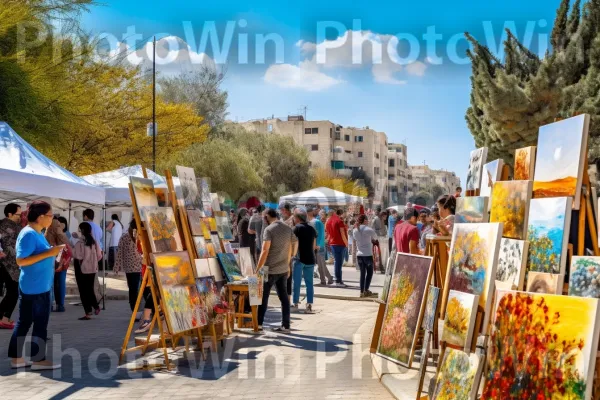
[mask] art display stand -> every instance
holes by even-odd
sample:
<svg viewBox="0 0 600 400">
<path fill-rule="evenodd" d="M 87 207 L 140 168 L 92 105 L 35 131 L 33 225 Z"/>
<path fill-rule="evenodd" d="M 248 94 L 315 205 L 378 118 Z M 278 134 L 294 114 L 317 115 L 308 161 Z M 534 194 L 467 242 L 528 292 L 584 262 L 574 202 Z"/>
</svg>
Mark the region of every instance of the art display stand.
<svg viewBox="0 0 600 400">
<path fill-rule="evenodd" d="M 119 364 L 121 364 L 126 353 L 130 352 L 141 351 L 141 355 L 144 356 L 148 349 L 158 347 L 163 349 L 164 363 L 157 366 L 166 367 L 169 371 L 172 367 L 167 350 L 167 342 L 170 342 L 172 348 L 176 351 L 178 342 L 183 338 L 185 345 L 185 350 L 189 352 L 189 336 L 197 336 L 198 344 L 197 350 L 201 351 L 204 358 L 206 357 L 202 345 L 202 335 L 201 328 L 197 328 L 184 332 L 173 334 L 169 331 L 168 324 L 163 325 L 159 316 L 164 313 L 164 302 L 159 302 L 160 294 L 150 256 L 150 240 L 146 226 L 143 224 L 135 198 L 132 185 L 129 184 L 130 195 L 132 200 L 133 215 L 137 225 L 137 234 L 141 243 L 143 262 L 147 267 L 142 282 L 126 334 L 124 340 L 119 359 Z M 147 333 L 146 339 L 143 344 L 128 348 L 129 343 L 134 327 L 136 315 L 140 307 L 144 291 L 148 286 L 151 292 L 155 311 L 151 321 L 150 328 Z M 158 324 L 159 334 L 158 338 L 153 338 L 154 326 Z M 175 215 L 177 215 L 177 202 L 171 202 Z M 147 179 L 147 172 L 143 167 L 143 176 Z M 172 200 L 175 198 L 175 192 L 171 191 Z"/>
<path fill-rule="evenodd" d="M 419 377 L 417 389 L 416 400 L 421 400 L 429 398 L 427 395 L 422 395 L 423 387 L 425 376 L 427 370 L 429 355 L 430 354 L 431 340 L 433 337 L 433 332 L 426 330 L 423 340 L 422 352 L 420 365 L 419 372 Z"/>
<path fill-rule="evenodd" d="M 370 349 L 370 353 L 374 354 L 377 352 L 377 348 L 379 343 L 383 321 L 385 315 L 386 303 L 384 302 L 379 302 L 379 307 L 377 315 L 373 334 Z"/>
<path fill-rule="evenodd" d="M 251 306 L 251 313 L 244 313 L 246 299 L 249 299 L 249 284 L 237 284 L 233 282 L 225 284 L 228 290 L 228 301 L 230 305 L 233 304 L 233 299 L 234 293 L 238 293 L 238 305 L 237 310 L 229 314 L 231 318 L 228 318 L 229 329 L 232 331 L 234 328 L 234 321 L 237 317 L 237 323 L 238 329 L 241 328 L 246 327 L 244 323 L 244 318 L 248 318 L 251 319 L 252 328 L 254 332 L 258 332 L 258 305 Z"/>
</svg>

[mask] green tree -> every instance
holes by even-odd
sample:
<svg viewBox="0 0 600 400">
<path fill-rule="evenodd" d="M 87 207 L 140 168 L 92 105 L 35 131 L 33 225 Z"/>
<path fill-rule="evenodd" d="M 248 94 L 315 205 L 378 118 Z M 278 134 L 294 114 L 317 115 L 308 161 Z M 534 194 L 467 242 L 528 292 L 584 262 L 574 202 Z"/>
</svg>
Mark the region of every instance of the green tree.
<svg viewBox="0 0 600 400">
<path fill-rule="evenodd" d="M 445 191 L 440 185 L 435 184 L 430 187 L 427 190 L 431 195 L 433 201 L 437 201 L 438 198 L 443 195 Z"/>
<path fill-rule="evenodd" d="M 433 200 L 430 193 L 426 191 L 421 191 L 416 194 L 410 197 L 409 200 L 411 203 L 422 206 L 426 206 L 432 204 Z"/>
</svg>

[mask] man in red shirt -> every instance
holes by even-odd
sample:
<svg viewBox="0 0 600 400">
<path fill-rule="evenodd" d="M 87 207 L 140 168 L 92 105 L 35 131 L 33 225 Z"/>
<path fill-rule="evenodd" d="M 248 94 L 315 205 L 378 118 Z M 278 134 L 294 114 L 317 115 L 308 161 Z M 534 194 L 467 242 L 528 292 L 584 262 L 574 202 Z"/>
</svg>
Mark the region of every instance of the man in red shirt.
<svg viewBox="0 0 600 400">
<path fill-rule="evenodd" d="M 407 207 L 404 212 L 404 222 L 396 225 L 394 232 L 394 236 L 396 247 L 398 252 L 414 254 L 420 254 L 418 246 L 420 236 L 417 225 L 418 213 L 413 207 Z"/>
<path fill-rule="evenodd" d="M 328 237 L 328 243 L 332 250 L 334 258 L 334 270 L 336 283 L 335 287 L 346 287 L 342 279 L 342 268 L 345 252 L 348 245 L 348 240 L 347 229 L 342 219 L 343 215 L 343 209 L 338 209 L 335 214 L 328 219 L 326 225 L 326 230 Z"/>
</svg>

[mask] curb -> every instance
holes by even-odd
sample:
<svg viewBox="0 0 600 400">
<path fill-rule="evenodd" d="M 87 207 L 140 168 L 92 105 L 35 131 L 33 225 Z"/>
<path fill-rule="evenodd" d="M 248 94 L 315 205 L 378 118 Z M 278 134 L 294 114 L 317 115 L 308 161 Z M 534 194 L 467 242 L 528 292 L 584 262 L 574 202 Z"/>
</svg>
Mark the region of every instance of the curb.
<svg viewBox="0 0 600 400">
<path fill-rule="evenodd" d="M 319 294 L 315 293 L 314 296 L 316 298 L 331 299 L 336 300 L 351 301 L 368 302 L 372 302 L 377 303 L 377 299 L 373 298 L 363 298 L 351 296 L 334 295 L 324 294 Z M 301 292 L 299 297 L 306 297 L 306 292 Z M 271 295 L 277 295 L 276 291 L 271 290 Z"/>
</svg>

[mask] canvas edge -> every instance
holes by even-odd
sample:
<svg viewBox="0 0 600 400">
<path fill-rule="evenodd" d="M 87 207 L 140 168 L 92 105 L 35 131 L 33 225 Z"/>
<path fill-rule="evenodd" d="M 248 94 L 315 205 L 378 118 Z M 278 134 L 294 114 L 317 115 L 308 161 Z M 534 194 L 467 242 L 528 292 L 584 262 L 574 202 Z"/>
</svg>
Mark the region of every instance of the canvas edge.
<svg viewBox="0 0 600 400">
<path fill-rule="evenodd" d="M 486 333 L 488 328 L 491 305 L 495 292 L 495 280 L 500 244 L 502 238 L 503 228 L 503 223 L 491 223 L 496 225 L 497 232 L 494 252 L 494 256 L 489 277 L 489 285 L 486 296 L 486 302 L 484 310 L 484 318 L 482 318 L 482 322 L 480 332 Z"/>
<path fill-rule="evenodd" d="M 568 254 L 568 244 L 570 233 L 572 213 L 572 205 L 573 199 L 570 197 L 566 197 L 565 223 L 562 246 L 561 258 L 559 268 L 559 273 L 565 275 L 567 252 Z"/>
<path fill-rule="evenodd" d="M 475 334 L 474 329 L 475 331 L 475 324 L 476 320 L 479 301 L 479 295 L 470 295 L 474 297 L 473 305 L 469 323 L 469 327 L 467 331 L 467 335 L 464 350 L 467 354 L 471 354 L 471 348 L 472 344 Z"/>
<path fill-rule="evenodd" d="M 525 283 L 525 277 L 527 269 L 527 263 L 529 247 L 529 242 L 528 240 L 524 240 L 523 247 L 523 251 L 520 268 L 517 285 L 517 290 L 522 290 L 523 287 Z"/>
<path fill-rule="evenodd" d="M 586 113 L 587 114 L 583 114 L 584 121 L 583 125 L 582 140 L 580 152 L 577 181 L 575 196 L 574 195 L 573 209 L 579 210 L 581 205 L 581 194 L 584 172 L 585 165 L 587 164 L 587 157 L 588 143 L 589 133 L 590 115 Z M 580 116 L 576 116 L 572 118 L 577 118 Z"/>
<path fill-rule="evenodd" d="M 588 374 L 586 378 L 586 386 L 585 399 L 590 400 L 593 388 L 593 386 L 597 355 L 597 350 L 599 345 L 600 329 L 600 302 L 598 299 L 588 298 L 595 300 L 595 305 L 596 309 L 594 321 L 594 329 L 591 346 L 591 356 L 589 360 Z"/>
<path fill-rule="evenodd" d="M 483 355 L 475 353 L 470 353 L 469 356 L 470 360 L 473 357 L 477 359 L 477 368 L 474 377 L 473 386 L 472 384 L 470 395 L 470 400 L 476 400 L 478 394 L 479 388 L 481 385 L 483 371 L 484 357 Z"/>
</svg>

